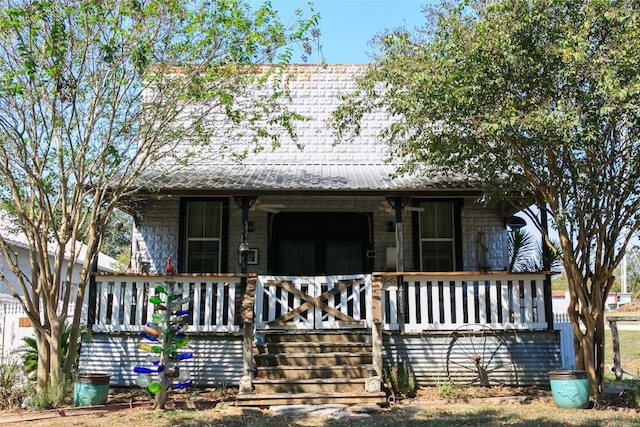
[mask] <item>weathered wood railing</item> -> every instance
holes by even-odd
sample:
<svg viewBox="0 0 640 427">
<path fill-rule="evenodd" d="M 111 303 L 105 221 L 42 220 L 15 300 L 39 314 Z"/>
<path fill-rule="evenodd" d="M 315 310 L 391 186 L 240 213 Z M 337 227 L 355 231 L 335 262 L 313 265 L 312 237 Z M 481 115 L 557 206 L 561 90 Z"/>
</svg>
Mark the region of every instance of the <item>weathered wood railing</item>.
<svg viewBox="0 0 640 427">
<path fill-rule="evenodd" d="M 378 281 L 382 290 L 381 301 L 382 320 L 383 328 L 387 330 L 402 330 L 406 332 L 415 332 L 443 330 L 453 330 L 467 324 L 482 324 L 497 329 L 514 329 L 539 330 L 547 328 L 544 299 L 545 274 L 518 274 L 497 272 L 483 273 L 458 272 L 448 273 L 406 273 L 382 273 L 374 275 L 374 281 Z M 403 285 L 402 294 L 398 292 L 398 276 L 401 276 Z M 405 316 L 400 317 L 401 310 Z"/>
<path fill-rule="evenodd" d="M 351 275 L 319 276 L 259 276 L 256 289 L 255 302 L 255 322 L 257 330 L 273 327 L 307 329 L 330 329 L 353 326 L 371 327 L 372 289 L 370 275 L 364 274 Z"/>
<path fill-rule="evenodd" d="M 95 275 L 95 289 L 90 288 L 85 298 L 85 303 L 88 308 L 87 321 L 94 332 L 115 332 L 138 331 L 151 319 L 155 306 L 149 302 L 149 298 L 156 294 L 155 288 L 164 284 L 166 280 L 174 280 L 181 288 L 181 292 L 173 298 L 190 298 L 183 304 L 182 309 L 189 309 L 188 322 L 188 332 L 235 332 L 240 331 L 241 277 L 233 275 L 176 275 L 169 278 L 158 275 Z"/>
</svg>

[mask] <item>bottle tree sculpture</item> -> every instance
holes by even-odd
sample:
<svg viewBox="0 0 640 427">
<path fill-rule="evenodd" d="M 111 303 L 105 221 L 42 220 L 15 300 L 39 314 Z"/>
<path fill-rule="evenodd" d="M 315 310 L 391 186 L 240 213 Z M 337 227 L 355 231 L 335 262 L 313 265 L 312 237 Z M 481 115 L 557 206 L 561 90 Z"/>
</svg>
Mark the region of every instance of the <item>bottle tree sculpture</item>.
<svg viewBox="0 0 640 427">
<path fill-rule="evenodd" d="M 184 347 L 189 343 L 189 337 L 185 335 L 186 327 L 186 317 L 189 313 L 189 309 L 183 309 L 183 305 L 187 304 L 190 300 L 188 296 L 184 296 L 181 286 L 177 285 L 172 278 L 168 278 L 163 284 L 155 286 L 155 295 L 151 296 L 149 302 L 155 306 L 151 321 L 142 327 L 140 334 L 143 342 L 138 345 L 139 349 L 148 353 L 146 366 L 136 366 L 133 371 L 138 374 L 137 384 L 148 389 L 155 397 L 155 403 L 154 408 L 164 409 L 169 390 L 184 389 L 193 385 L 192 380 L 188 379 L 188 373 L 184 368 L 182 374 L 178 365 L 181 361 L 193 358 L 193 353 L 184 351 Z"/>
</svg>

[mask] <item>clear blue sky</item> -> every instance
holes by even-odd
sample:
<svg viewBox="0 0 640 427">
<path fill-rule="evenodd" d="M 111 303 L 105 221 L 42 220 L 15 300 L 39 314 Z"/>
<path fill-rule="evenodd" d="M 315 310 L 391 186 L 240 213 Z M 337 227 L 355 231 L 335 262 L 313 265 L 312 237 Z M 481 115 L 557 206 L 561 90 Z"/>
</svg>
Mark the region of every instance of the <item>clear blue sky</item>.
<svg viewBox="0 0 640 427">
<path fill-rule="evenodd" d="M 384 30 L 405 26 L 410 29 L 423 24 L 425 20 L 422 10 L 424 4 L 430 3 L 430 0 L 316 0 L 311 2 L 314 11 L 320 13 L 320 21 L 318 27 L 321 31 L 320 42 L 324 59 L 328 63 L 366 63 L 371 61 L 366 53 L 371 53 L 373 48 L 367 44 L 376 34 Z M 280 19 L 286 23 L 292 18 L 296 9 L 309 11 L 308 0 L 271 0 L 272 7 L 279 12 Z M 302 52 L 296 52 L 291 62 L 302 62 L 301 57 Z M 307 58 L 309 63 L 319 62 L 315 52 Z M 261 4 L 262 0 L 251 0 L 251 4 Z"/>
</svg>

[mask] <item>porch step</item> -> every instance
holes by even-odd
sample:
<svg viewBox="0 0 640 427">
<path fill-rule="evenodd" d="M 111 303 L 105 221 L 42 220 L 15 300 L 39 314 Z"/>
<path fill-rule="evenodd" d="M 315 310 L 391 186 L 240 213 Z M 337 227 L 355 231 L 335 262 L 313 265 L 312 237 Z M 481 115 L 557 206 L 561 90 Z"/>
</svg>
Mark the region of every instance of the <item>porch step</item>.
<svg viewBox="0 0 640 427">
<path fill-rule="evenodd" d="M 371 344 L 364 342 L 338 342 L 334 341 L 312 342 L 295 341 L 293 342 L 277 342 L 254 345 L 254 355 L 268 354 L 289 353 L 322 353 L 345 352 L 353 353 L 358 352 L 371 352 Z"/>
<path fill-rule="evenodd" d="M 263 367 L 259 368 L 259 374 L 261 379 L 286 379 L 290 380 L 294 379 L 333 378 L 367 378 L 372 365 L 360 365 L 333 365 L 301 366 L 285 366 Z"/>
<path fill-rule="evenodd" d="M 321 331 L 288 329 L 273 329 L 256 331 L 256 339 L 258 343 L 289 343 L 302 342 L 306 343 L 317 342 L 333 342 L 354 343 L 358 342 L 362 343 L 371 341 L 370 332 L 363 328 L 354 328 L 356 329 L 338 330 L 325 330 Z"/>
<path fill-rule="evenodd" d="M 367 404 L 377 404 L 385 407 L 387 403 L 387 398 L 384 392 L 373 393 L 361 392 L 355 392 L 351 393 L 266 393 L 238 394 L 236 398 L 236 406 L 248 406 L 265 408 L 274 405 L 286 405 L 307 404 L 311 405 L 330 404 L 342 404 L 346 405 Z"/>
<path fill-rule="evenodd" d="M 364 392 L 365 388 L 365 380 L 362 378 L 313 378 L 309 379 L 257 379 L 253 381 L 254 388 L 254 392 L 259 394 L 264 393 L 331 393 Z"/>
<path fill-rule="evenodd" d="M 357 352 L 353 353 L 347 352 L 328 352 L 326 353 L 288 353 L 266 354 L 260 354 L 253 356 L 259 369 L 263 367 L 288 366 L 307 366 L 330 365 L 348 365 L 371 364 L 372 360 L 371 352 Z"/>
<path fill-rule="evenodd" d="M 236 404 L 247 406 L 265 406 L 287 404 L 313 404 L 336 403 L 350 404 L 367 403 L 386 404 L 386 393 L 365 393 L 365 383 L 372 370 L 372 348 L 370 335 L 366 329 L 350 329 L 314 331 L 316 330 L 274 329 L 257 331 L 253 352 L 256 370 L 252 383 L 254 393 L 238 395 Z"/>
</svg>

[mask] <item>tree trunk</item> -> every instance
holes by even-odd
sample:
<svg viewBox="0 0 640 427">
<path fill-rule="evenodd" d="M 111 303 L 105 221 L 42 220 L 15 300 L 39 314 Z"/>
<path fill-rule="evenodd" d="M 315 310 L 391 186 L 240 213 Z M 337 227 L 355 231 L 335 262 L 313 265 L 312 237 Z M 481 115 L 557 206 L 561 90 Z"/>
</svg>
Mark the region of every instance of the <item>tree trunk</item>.
<svg viewBox="0 0 640 427">
<path fill-rule="evenodd" d="M 60 377 L 62 373 L 62 368 L 61 363 L 62 357 L 61 353 L 62 345 L 61 346 L 62 337 L 63 321 L 53 315 L 54 319 L 50 319 L 50 332 L 51 334 L 48 347 L 50 356 L 49 364 L 50 378 L 51 381 L 50 386 L 57 386 L 60 382 Z"/>
<path fill-rule="evenodd" d="M 43 333 L 36 330 L 35 336 L 37 351 L 38 349 L 37 370 L 37 380 L 36 387 L 38 392 L 44 391 L 49 387 L 50 361 L 50 347 Z"/>
<path fill-rule="evenodd" d="M 594 320 L 595 326 L 595 334 L 594 338 L 595 344 L 595 365 L 597 377 L 595 396 L 598 397 L 602 395 L 603 391 L 604 380 L 605 360 L 604 356 L 605 348 L 605 331 L 604 312 L 601 310 Z"/>
</svg>

